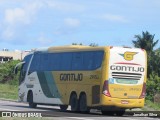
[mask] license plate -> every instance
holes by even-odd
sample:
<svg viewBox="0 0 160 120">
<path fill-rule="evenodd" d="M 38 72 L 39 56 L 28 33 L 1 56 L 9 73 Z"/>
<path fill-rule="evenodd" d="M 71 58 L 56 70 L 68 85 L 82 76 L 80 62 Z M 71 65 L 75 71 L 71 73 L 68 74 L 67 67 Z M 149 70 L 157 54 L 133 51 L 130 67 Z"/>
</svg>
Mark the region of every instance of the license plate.
<svg viewBox="0 0 160 120">
<path fill-rule="evenodd" d="M 128 104 L 129 102 L 130 101 L 123 100 L 122 99 L 121 104 Z"/>
</svg>

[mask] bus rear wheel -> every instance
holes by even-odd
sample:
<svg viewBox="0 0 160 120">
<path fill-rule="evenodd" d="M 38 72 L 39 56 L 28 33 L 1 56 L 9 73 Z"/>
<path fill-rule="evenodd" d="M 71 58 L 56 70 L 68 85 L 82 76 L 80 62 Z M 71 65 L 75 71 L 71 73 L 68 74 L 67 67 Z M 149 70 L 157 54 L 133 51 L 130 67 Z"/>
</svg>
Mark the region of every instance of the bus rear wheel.
<svg viewBox="0 0 160 120">
<path fill-rule="evenodd" d="M 105 115 L 109 116 L 113 116 L 115 112 L 113 111 L 105 110 L 101 110 L 102 114 Z"/>
<path fill-rule="evenodd" d="M 36 108 L 37 106 L 37 104 L 33 102 L 33 94 L 34 93 L 30 92 L 28 94 L 28 98 L 27 96 L 28 100 L 30 109 L 31 108 Z"/>
<path fill-rule="evenodd" d="M 70 99 L 71 111 L 73 112 L 77 112 L 78 110 L 78 102 L 77 95 L 76 94 L 72 94 Z"/>
<path fill-rule="evenodd" d="M 66 111 L 68 107 L 68 105 L 60 105 L 61 112 L 62 111 Z"/>
<path fill-rule="evenodd" d="M 87 103 L 86 94 L 82 94 L 80 97 L 79 102 L 79 108 L 82 113 L 89 113 L 89 108 L 87 107 Z"/>
<path fill-rule="evenodd" d="M 119 116 L 123 116 L 125 114 L 125 110 L 121 109 L 123 110 L 116 111 L 116 115 Z"/>
</svg>

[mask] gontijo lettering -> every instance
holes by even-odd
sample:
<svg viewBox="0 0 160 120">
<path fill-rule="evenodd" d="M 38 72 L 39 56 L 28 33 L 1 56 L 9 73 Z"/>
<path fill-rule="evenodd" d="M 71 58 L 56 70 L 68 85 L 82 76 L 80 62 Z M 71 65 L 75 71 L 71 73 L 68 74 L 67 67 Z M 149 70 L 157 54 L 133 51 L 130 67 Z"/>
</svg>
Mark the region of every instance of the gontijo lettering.
<svg viewBox="0 0 160 120">
<path fill-rule="evenodd" d="M 110 68 L 110 70 L 122 71 L 126 71 L 139 72 L 144 72 L 144 67 L 137 67 L 125 66 L 121 66 L 111 65 Z"/>
<path fill-rule="evenodd" d="M 64 73 L 60 74 L 60 80 L 63 81 L 82 81 L 83 79 L 83 74 L 81 73 L 76 74 L 72 73 Z"/>
</svg>

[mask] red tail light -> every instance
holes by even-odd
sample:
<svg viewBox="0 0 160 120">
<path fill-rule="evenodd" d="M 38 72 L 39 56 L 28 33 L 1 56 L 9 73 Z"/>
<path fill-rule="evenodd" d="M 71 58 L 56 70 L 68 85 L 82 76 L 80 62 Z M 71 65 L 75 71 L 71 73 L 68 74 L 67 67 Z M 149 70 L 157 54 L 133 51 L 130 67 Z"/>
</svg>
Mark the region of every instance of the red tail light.
<svg viewBox="0 0 160 120">
<path fill-rule="evenodd" d="M 108 80 L 105 80 L 104 83 L 103 87 L 103 91 L 102 91 L 105 96 L 111 97 L 110 93 L 109 93 Z"/>
<path fill-rule="evenodd" d="M 141 99 L 145 97 L 146 93 L 146 83 L 143 83 L 143 86 L 141 94 L 139 98 Z"/>
<path fill-rule="evenodd" d="M 114 48 L 112 47 L 114 46 L 110 46 L 110 49 Z"/>
</svg>

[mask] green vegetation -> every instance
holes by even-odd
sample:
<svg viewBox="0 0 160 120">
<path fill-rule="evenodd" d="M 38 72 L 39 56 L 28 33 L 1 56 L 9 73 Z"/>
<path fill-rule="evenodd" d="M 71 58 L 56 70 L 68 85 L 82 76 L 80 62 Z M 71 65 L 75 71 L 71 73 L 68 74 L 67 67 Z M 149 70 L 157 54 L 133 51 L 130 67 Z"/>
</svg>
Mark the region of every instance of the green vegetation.
<svg viewBox="0 0 160 120">
<path fill-rule="evenodd" d="M 17 100 L 18 98 L 18 85 L 2 84 L 0 84 L 0 98 L 10 99 Z"/>
<path fill-rule="evenodd" d="M 17 81 L 18 76 L 15 76 L 14 71 L 14 69 L 15 65 L 20 61 L 17 61 L 13 60 L 2 64 L 0 64 L 0 83 L 7 83 L 11 85 L 17 85 L 18 82 Z"/>
<path fill-rule="evenodd" d="M 154 36 L 156 35 L 151 35 L 147 30 L 146 32 L 142 32 L 142 35 L 135 35 L 135 40 L 132 41 L 135 47 L 141 48 L 146 50 L 147 54 L 147 60 L 148 58 L 147 65 L 148 63 L 147 70 L 147 81 L 146 94 L 147 92 L 146 101 L 146 105 L 155 109 L 160 109 L 160 104 L 152 102 L 154 101 L 154 97 L 156 93 L 160 93 L 160 49 L 158 49 L 154 50 L 154 49 L 157 44 L 159 40 L 156 40 L 154 43 Z"/>
<path fill-rule="evenodd" d="M 89 46 L 93 47 L 97 47 L 99 45 L 95 43 L 91 43 Z M 79 43 L 72 43 L 72 45 L 84 45 L 81 43 L 77 44 Z"/>
<path fill-rule="evenodd" d="M 149 111 L 158 110 L 159 112 L 160 108 L 160 103 L 153 103 L 152 101 L 148 100 L 145 101 L 146 107 L 144 107 L 144 110 Z"/>
<path fill-rule="evenodd" d="M 18 98 L 18 76 L 20 75 L 15 75 L 14 73 L 14 69 L 15 65 L 20 61 L 11 61 L 6 63 L 0 64 L 0 98 L 12 99 L 17 100 Z"/>
</svg>

